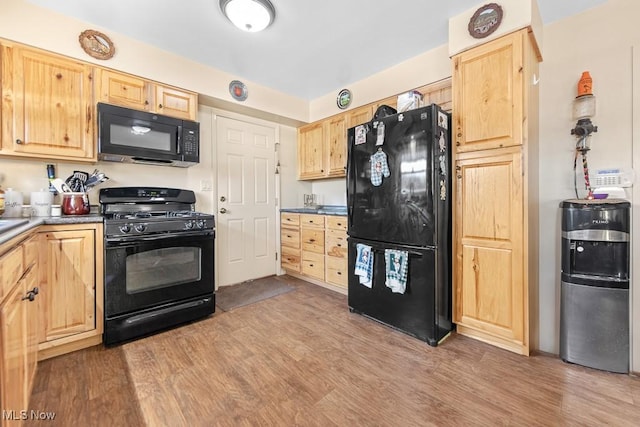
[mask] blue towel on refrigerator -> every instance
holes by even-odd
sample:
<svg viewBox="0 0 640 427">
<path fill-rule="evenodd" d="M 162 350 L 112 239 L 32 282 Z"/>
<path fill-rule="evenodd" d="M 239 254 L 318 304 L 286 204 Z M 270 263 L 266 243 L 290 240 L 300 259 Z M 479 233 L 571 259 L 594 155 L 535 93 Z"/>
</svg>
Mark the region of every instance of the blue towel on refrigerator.
<svg viewBox="0 0 640 427">
<path fill-rule="evenodd" d="M 359 282 L 363 285 L 370 288 L 372 287 L 373 265 L 373 252 L 370 246 L 358 243 L 356 246 L 356 258 L 354 270 L 355 275 L 359 276 Z"/>
<path fill-rule="evenodd" d="M 385 252 L 386 274 L 386 279 L 385 284 L 395 293 L 399 293 L 404 294 L 406 287 L 408 271 L 408 252 L 398 250 L 386 249 Z"/>
</svg>

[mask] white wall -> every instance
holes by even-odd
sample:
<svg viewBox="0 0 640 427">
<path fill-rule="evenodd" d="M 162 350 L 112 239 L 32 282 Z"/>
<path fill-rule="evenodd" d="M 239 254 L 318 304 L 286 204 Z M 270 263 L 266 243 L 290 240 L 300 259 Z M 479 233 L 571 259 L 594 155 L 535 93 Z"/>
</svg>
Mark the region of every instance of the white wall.
<svg viewBox="0 0 640 427">
<path fill-rule="evenodd" d="M 544 27 L 545 49 L 543 53 L 544 61 L 540 67 L 541 80 L 540 85 L 540 242 L 540 346 L 542 350 L 557 353 L 559 349 L 559 323 L 560 217 L 559 204 L 562 200 L 575 197 L 573 187 L 573 158 L 576 140 L 569 132 L 575 125 L 571 115 L 572 102 L 576 95 L 576 86 L 583 70 L 589 70 L 593 79 L 593 88 L 597 101 L 597 113 L 593 120 L 598 128 L 591 141 L 591 150 L 588 154 L 589 167 L 592 174 L 599 168 L 614 167 L 632 168 L 634 123 L 632 104 L 632 45 L 640 46 L 637 18 L 640 14 L 640 2 L 633 0 L 611 0 L 601 6 Z M 640 370 L 640 329 L 634 332 L 635 353 L 634 370 Z M 633 196 L 633 211 L 637 210 L 638 195 L 636 189 L 627 193 L 629 197 Z M 640 300 L 636 294 L 634 300 L 635 312 L 640 311 Z M 640 267 L 640 258 L 634 254 L 633 266 Z M 632 292 L 639 293 L 634 282 Z M 640 83 L 636 75 L 636 85 Z"/>
<path fill-rule="evenodd" d="M 343 177 L 334 179 L 318 180 L 313 182 L 311 192 L 318 195 L 318 204 L 325 205 L 339 205 L 343 206 L 346 205 L 346 181 Z"/>
</svg>

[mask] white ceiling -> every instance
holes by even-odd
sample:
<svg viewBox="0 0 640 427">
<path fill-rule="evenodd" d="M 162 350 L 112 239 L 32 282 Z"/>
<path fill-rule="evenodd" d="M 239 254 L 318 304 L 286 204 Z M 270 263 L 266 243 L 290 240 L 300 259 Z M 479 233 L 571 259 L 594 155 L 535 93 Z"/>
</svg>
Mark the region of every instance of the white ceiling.
<svg viewBox="0 0 640 427">
<path fill-rule="evenodd" d="M 117 48 L 117 40 L 108 30 L 125 35 L 226 72 L 241 80 L 248 80 L 290 95 L 309 100 L 328 94 L 419 54 L 446 43 L 448 35 L 448 18 L 473 7 L 478 7 L 486 3 L 478 0 L 402 0 L 390 1 L 352 0 L 271 0 L 276 10 L 276 17 L 272 26 L 260 33 L 246 33 L 235 28 L 221 13 L 218 0 L 27 0 L 32 3 L 75 18 L 101 28 L 114 40 Z M 603 3 L 607 0 L 538 0 L 544 25 Z"/>
</svg>

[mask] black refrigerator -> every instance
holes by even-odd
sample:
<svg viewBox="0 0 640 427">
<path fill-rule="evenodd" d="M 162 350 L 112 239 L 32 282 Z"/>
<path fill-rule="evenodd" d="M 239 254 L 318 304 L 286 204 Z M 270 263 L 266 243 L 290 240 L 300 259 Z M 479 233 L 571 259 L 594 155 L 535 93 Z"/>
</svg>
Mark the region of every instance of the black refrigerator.
<svg viewBox="0 0 640 427">
<path fill-rule="evenodd" d="M 453 330 L 451 311 L 451 158 L 450 140 L 451 116 L 434 103 L 426 107 L 391 115 L 348 129 L 347 199 L 348 211 L 348 259 L 349 263 L 348 302 L 350 311 L 361 314 L 435 346 Z M 400 268 L 393 268 L 399 258 L 404 262 Z M 369 258 L 373 261 L 366 269 Z"/>
</svg>

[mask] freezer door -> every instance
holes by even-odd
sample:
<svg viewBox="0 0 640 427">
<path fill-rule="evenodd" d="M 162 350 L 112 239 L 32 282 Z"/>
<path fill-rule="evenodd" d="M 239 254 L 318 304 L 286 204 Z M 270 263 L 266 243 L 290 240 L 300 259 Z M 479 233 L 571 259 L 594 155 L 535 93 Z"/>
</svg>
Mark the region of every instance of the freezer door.
<svg viewBox="0 0 640 427">
<path fill-rule="evenodd" d="M 435 105 L 391 116 L 353 128 L 348 130 L 348 143 L 347 200 L 349 217 L 348 234 L 353 237 L 414 246 L 434 246 L 438 220 L 437 213 L 441 190 L 448 195 L 448 182 L 447 171 L 449 162 L 448 147 L 441 151 L 438 143 L 440 136 L 436 123 L 439 111 Z M 383 144 L 379 146 L 380 134 L 384 135 Z M 380 123 L 384 124 L 384 131 L 380 132 Z"/>
<path fill-rule="evenodd" d="M 349 238 L 348 243 L 349 270 L 348 283 L 348 304 L 351 311 L 363 315 L 415 337 L 435 347 L 452 329 L 450 302 L 451 288 L 448 275 L 442 273 L 441 261 L 438 253 L 435 249 L 412 248 L 398 245 L 380 244 L 373 242 Z M 395 293 L 385 284 L 386 276 L 385 249 L 409 250 L 409 264 L 406 289 L 404 293 Z M 372 247 L 374 259 L 372 287 L 368 288 L 360 283 L 360 277 L 354 274 L 356 246 L 359 242 Z"/>
</svg>

